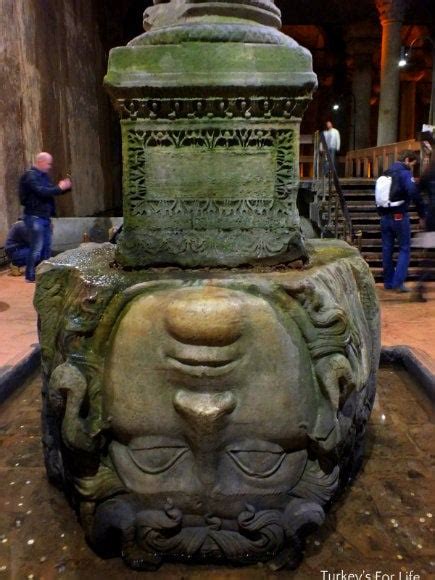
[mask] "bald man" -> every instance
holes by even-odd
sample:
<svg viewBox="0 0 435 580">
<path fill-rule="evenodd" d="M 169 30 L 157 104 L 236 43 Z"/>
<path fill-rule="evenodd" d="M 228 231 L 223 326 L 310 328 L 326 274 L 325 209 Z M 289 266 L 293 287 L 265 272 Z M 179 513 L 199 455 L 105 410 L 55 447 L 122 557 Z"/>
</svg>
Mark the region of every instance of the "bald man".
<svg viewBox="0 0 435 580">
<path fill-rule="evenodd" d="M 26 267 L 25 277 L 28 282 L 35 282 L 35 269 L 40 261 L 47 259 L 51 256 L 51 219 L 55 214 L 55 196 L 63 194 L 70 190 L 72 186 L 70 178 L 65 178 L 55 185 L 49 175 L 54 160 L 49 153 L 42 152 L 36 156 L 34 164 L 21 178 L 19 185 L 20 200 L 24 208 L 24 221 L 29 232 L 30 242 L 30 249 Z"/>
</svg>

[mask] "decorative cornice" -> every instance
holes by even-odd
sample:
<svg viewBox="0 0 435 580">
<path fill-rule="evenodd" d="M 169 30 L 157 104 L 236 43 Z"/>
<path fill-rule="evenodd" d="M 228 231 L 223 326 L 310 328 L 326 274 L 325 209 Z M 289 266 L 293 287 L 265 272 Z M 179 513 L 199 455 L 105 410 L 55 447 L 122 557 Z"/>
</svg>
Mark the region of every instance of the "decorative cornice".
<svg viewBox="0 0 435 580">
<path fill-rule="evenodd" d="M 292 119 L 301 119 L 311 97 L 291 98 L 241 98 L 175 99 L 118 99 L 113 102 L 122 120 L 148 119 L 152 120 L 161 119 L 169 120 L 184 119 L 230 119 L 234 118 L 251 119 L 269 119 L 273 118 Z"/>
</svg>

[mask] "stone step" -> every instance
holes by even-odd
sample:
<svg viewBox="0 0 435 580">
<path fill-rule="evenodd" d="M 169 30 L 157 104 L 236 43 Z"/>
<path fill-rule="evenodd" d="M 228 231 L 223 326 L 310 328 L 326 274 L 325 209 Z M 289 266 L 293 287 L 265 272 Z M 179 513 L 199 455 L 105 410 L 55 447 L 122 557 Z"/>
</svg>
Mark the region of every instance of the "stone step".
<svg viewBox="0 0 435 580">
<path fill-rule="evenodd" d="M 352 223 L 359 223 L 357 224 L 363 223 L 372 224 L 376 223 L 380 225 L 380 219 L 378 215 L 367 212 L 350 212 Z M 410 220 L 411 224 L 419 224 L 419 218 L 417 214 L 410 214 Z"/>
<path fill-rule="evenodd" d="M 341 180 L 340 181 L 345 199 L 348 207 L 354 231 L 362 231 L 362 237 L 360 242 L 361 254 L 367 262 L 376 280 L 382 280 L 382 245 L 380 225 L 380 217 L 376 208 L 374 192 L 375 180 Z M 412 248 L 411 253 L 409 272 L 409 278 L 415 280 L 420 276 L 424 261 L 427 257 L 427 252 L 417 248 Z M 414 236 L 419 230 L 419 218 L 417 213 L 414 209 L 409 212 L 411 223 L 411 231 Z M 343 218 L 340 213 L 337 229 L 338 234 L 343 233 Z M 394 259 L 398 258 L 395 252 Z M 435 275 L 435 266 L 432 271 Z M 334 210 L 331 215 L 334 216 Z"/>
<path fill-rule="evenodd" d="M 350 211 L 366 211 L 369 213 L 376 213 L 378 216 L 378 209 L 375 204 L 373 200 L 371 200 L 367 203 L 362 200 L 355 200 L 347 200 L 346 203 Z M 407 212 L 411 215 L 418 215 L 416 209 L 412 206 Z"/>
<path fill-rule="evenodd" d="M 377 253 L 365 252 L 363 248 L 360 253 L 368 263 L 373 266 L 382 264 L 382 253 Z M 411 256 L 410 263 L 413 265 L 421 265 L 421 262 L 424 260 L 425 256 L 421 254 L 415 252 L 411 252 Z M 396 251 L 392 258 L 396 259 L 398 255 Z"/>
<path fill-rule="evenodd" d="M 408 279 L 411 280 L 415 280 L 419 278 L 421 274 L 421 268 L 419 267 L 410 267 L 408 270 Z M 370 269 L 375 279 L 375 280 L 380 281 L 383 279 L 383 271 L 381 267 L 371 267 Z M 432 274 L 435 274 L 435 269 L 431 269 Z"/>
<path fill-rule="evenodd" d="M 375 197 L 374 193 L 374 189 L 368 188 L 364 189 L 348 189 L 342 190 L 343 195 L 352 198 L 361 196 L 362 197 L 373 198 Z"/>
<path fill-rule="evenodd" d="M 367 224 L 355 224 L 354 226 L 354 230 L 356 231 L 361 230 L 363 233 L 363 239 L 370 238 L 380 237 L 381 235 L 379 224 L 371 223 Z M 412 232 L 416 234 L 416 230 Z"/>
<path fill-rule="evenodd" d="M 348 206 L 350 211 L 363 211 L 372 212 L 377 214 L 377 209 L 374 203 L 370 202 L 371 203 L 365 203 L 361 200 L 347 200 L 346 202 Z"/>
<path fill-rule="evenodd" d="M 363 247 L 380 247 L 382 246 L 382 242 L 380 234 L 379 233 L 379 237 L 361 238 L 361 243 Z M 419 248 L 414 248 L 412 249 L 417 251 L 418 249 Z M 434 252 L 435 250 L 431 250 L 431 252 Z"/>
</svg>

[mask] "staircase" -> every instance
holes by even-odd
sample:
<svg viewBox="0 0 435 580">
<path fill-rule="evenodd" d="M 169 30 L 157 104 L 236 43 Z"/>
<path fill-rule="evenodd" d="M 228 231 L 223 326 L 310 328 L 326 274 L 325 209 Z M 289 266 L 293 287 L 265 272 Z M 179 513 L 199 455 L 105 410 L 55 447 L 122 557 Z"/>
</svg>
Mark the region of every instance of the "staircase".
<svg viewBox="0 0 435 580">
<path fill-rule="evenodd" d="M 374 188 L 375 180 L 369 179 L 341 178 L 340 182 L 349 210 L 354 232 L 362 231 L 361 244 L 361 253 L 368 263 L 376 281 L 382 281 L 382 247 L 380 227 L 380 218 L 377 212 L 374 200 Z M 408 272 L 408 279 L 417 279 L 420 273 L 425 254 L 423 249 L 412 248 L 410 266 Z M 417 214 L 411 206 L 410 216 L 412 232 L 415 234 L 418 230 L 419 219 Z M 432 274 L 435 280 L 435 266 L 432 266 Z"/>
</svg>

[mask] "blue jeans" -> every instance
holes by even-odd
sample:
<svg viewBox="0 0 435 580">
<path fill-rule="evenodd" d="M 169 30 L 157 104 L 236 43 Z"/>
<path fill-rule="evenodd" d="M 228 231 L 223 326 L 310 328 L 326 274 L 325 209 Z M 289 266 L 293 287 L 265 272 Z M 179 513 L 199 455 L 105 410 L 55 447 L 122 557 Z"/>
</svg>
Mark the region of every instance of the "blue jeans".
<svg viewBox="0 0 435 580">
<path fill-rule="evenodd" d="M 384 287 L 389 289 L 391 288 L 395 289 L 403 286 L 407 276 L 410 257 L 410 246 L 411 236 L 409 215 L 404 213 L 402 221 L 395 220 L 393 214 L 389 214 L 381 217 L 382 254 L 383 260 Z M 393 261 L 394 246 L 397 240 L 399 252 L 396 265 Z"/>
<path fill-rule="evenodd" d="M 20 248 L 13 248 L 6 251 L 7 255 L 9 259 L 13 265 L 19 267 L 26 266 L 29 257 L 30 249 L 27 247 L 22 247 Z"/>
<path fill-rule="evenodd" d="M 24 217 L 24 221 L 30 233 L 30 249 L 26 267 L 25 278 L 30 281 L 35 281 L 35 268 L 41 261 L 51 257 L 51 220 L 47 218 L 25 215 Z"/>
<path fill-rule="evenodd" d="M 337 150 L 333 149 L 329 149 L 329 152 L 331 157 L 332 163 L 336 170 L 337 172 L 337 163 L 336 158 Z M 328 158 L 325 151 L 324 158 L 324 175 L 327 175 L 329 172 L 329 163 Z"/>
</svg>

